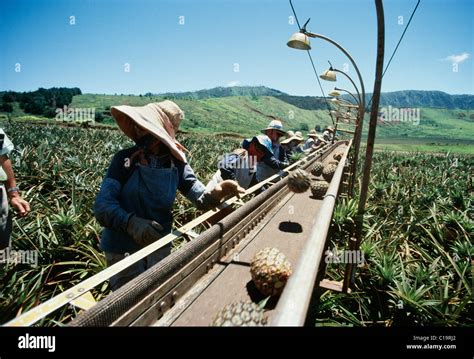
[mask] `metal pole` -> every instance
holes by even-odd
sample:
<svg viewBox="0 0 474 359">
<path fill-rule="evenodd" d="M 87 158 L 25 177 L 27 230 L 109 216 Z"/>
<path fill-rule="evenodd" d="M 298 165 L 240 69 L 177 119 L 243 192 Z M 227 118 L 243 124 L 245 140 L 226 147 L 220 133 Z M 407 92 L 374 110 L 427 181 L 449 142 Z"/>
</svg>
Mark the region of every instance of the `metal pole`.
<svg viewBox="0 0 474 359">
<path fill-rule="evenodd" d="M 375 138 L 378 113 L 382 81 L 382 77 L 384 57 L 384 42 L 385 38 L 384 23 L 384 13 L 382 0 L 375 0 L 377 15 L 378 39 L 376 67 L 376 71 L 373 94 L 366 151 L 366 155 L 364 167 L 358 207 L 358 212 L 356 217 L 355 230 L 355 240 L 351 240 L 351 249 L 358 250 L 362 239 L 363 220 L 368 192 L 368 188 L 369 184 Z M 346 264 L 346 275 L 344 282 L 343 290 L 348 288 L 349 284 L 353 282 L 353 266 L 350 264 Z"/>
<path fill-rule="evenodd" d="M 348 93 L 354 100 L 356 104 L 360 105 L 360 99 L 357 99 L 354 95 L 354 94 L 347 90 L 341 88 L 335 87 L 335 90 L 340 91 L 342 91 Z"/>
<path fill-rule="evenodd" d="M 357 97 L 360 99 L 356 102 L 359 104 L 360 107 L 361 101 L 361 95 L 358 88 L 353 80 L 348 74 L 343 71 L 337 69 L 333 69 L 334 72 L 337 72 L 345 76 L 352 84 L 356 91 L 357 95 Z M 356 97 L 351 94 L 354 98 Z"/>
<path fill-rule="evenodd" d="M 352 173 L 355 177 L 357 167 L 358 157 L 360 146 L 362 129 L 363 125 L 363 121 L 365 110 L 365 89 L 361 74 L 354 60 L 350 54 L 339 44 L 335 41 L 323 35 L 311 33 L 306 31 L 303 32 L 309 37 L 322 39 L 331 43 L 337 47 L 348 57 L 355 69 L 361 86 L 362 97 L 359 109 L 358 122 L 354 136 L 354 156 L 352 166 Z M 352 181 L 352 184 L 350 190 L 351 197 L 353 193 L 353 183 L 356 181 Z"/>
</svg>

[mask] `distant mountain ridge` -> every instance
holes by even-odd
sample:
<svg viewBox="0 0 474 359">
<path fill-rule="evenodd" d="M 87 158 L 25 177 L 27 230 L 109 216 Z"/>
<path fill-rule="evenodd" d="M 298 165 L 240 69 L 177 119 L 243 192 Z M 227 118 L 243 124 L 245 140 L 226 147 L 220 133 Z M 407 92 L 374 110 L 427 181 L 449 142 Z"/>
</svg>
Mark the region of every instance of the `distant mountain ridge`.
<svg viewBox="0 0 474 359">
<path fill-rule="evenodd" d="M 235 86 L 233 87 L 218 87 L 210 89 L 178 93 L 168 93 L 160 94 L 158 96 L 173 99 L 196 99 L 215 98 L 235 96 L 270 96 L 277 97 L 281 100 L 303 109 L 312 110 L 325 109 L 327 106 L 323 97 L 315 96 L 293 96 L 278 90 L 262 86 Z M 403 90 L 405 91 L 399 91 L 382 93 L 380 106 L 407 107 L 424 107 L 454 109 L 474 109 L 474 95 L 453 95 L 440 91 Z M 370 101 L 372 94 L 366 94 L 366 104 Z M 343 98 L 351 101 L 350 95 L 344 95 Z"/>
<path fill-rule="evenodd" d="M 215 98 L 235 96 L 275 96 L 288 95 L 281 91 L 263 86 L 232 86 L 230 87 L 217 87 L 209 89 L 205 89 L 194 91 L 183 92 L 177 93 L 168 93 L 158 94 L 158 96 L 162 97 L 178 99 L 196 99 Z"/>
<path fill-rule="evenodd" d="M 382 93 L 381 100 L 381 106 L 386 106 L 390 105 L 396 107 L 428 107 L 432 108 L 461 109 L 474 109 L 474 95 L 451 95 L 441 91 L 403 90 L 405 91 L 398 91 L 394 92 Z M 372 94 L 367 94 L 366 101 L 370 101 Z"/>
</svg>

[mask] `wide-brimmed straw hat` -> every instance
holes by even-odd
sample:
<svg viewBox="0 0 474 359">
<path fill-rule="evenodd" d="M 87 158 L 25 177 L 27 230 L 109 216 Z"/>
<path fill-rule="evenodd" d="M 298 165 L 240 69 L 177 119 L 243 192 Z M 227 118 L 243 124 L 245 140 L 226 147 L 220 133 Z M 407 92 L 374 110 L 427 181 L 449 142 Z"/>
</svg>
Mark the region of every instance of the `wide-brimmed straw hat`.
<svg viewBox="0 0 474 359">
<path fill-rule="evenodd" d="M 324 130 L 327 130 L 331 132 L 335 132 L 333 131 L 335 130 L 333 126 L 329 126 Z"/>
<path fill-rule="evenodd" d="M 304 139 L 300 131 L 297 131 L 296 133 L 290 130 L 288 131 L 287 132 L 287 137 L 285 140 L 281 141 L 281 144 L 287 144 L 294 140 L 302 141 Z"/>
<path fill-rule="evenodd" d="M 276 130 L 279 134 L 284 135 L 286 135 L 286 133 L 283 129 L 283 126 L 281 121 L 277 120 L 272 120 L 267 127 L 268 128 L 263 129 L 262 132 L 265 133 L 265 131 L 270 130 Z"/>
<path fill-rule="evenodd" d="M 309 137 L 317 138 L 318 136 L 317 132 L 315 131 L 317 130 L 312 129 L 314 130 L 310 130 L 308 134 L 308 138 Z"/>
<path fill-rule="evenodd" d="M 142 106 L 127 106 L 129 105 L 113 106 L 111 109 L 111 114 L 115 119 L 120 129 L 131 139 L 136 142 L 138 138 L 134 127 L 137 126 L 155 136 L 167 146 L 174 157 L 186 163 L 186 158 L 184 153 L 185 149 L 175 138 L 175 135 L 178 130 L 180 123 L 184 117 L 184 112 L 172 101 L 167 100 L 162 102 L 152 103 Z"/>
</svg>

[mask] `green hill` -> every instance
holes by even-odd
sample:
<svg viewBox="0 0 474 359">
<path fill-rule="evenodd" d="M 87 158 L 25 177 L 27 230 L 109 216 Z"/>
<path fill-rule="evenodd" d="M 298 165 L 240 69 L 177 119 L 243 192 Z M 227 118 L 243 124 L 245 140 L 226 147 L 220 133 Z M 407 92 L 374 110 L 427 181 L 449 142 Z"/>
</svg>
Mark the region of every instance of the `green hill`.
<svg viewBox="0 0 474 359">
<path fill-rule="evenodd" d="M 195 99 L 216 98 L 234 96 L 281 96 L 286 94 L 278 90 L 269 88 L 264 86 L 234 86 L 230 87 L 218 87 L 210 89 L 206 89 L 195 91 L 190 92 L 170 93 L 159 94 L 158 96 L 171 99 Z"/>
<path fill-rule="evenodd" d="M 320 98 L 312 97 L 290 96 L 279 91 L 262 87 L 235 87 L 205 90 L 174 97 L 170 94 L 158 95 L 116 95 L 82 94 L 74 96 L 70 105 L 75 108 L 95 108 L 96 119 L 104 123 L 115 124 L 110 115 L 110 107 L 114 105 L 143 105 L 168 98 L 173 99 L 187 114 L 180 128 L 184 131 L 202 133 L 231 133 L 243 137 L 257 133 L 268 124 L 271 119 L 277 118 L 282 120 L 286 129 L 307 131 L 318 125 L 323 128 L 331 123 L 324 101 Z M 412 107 L 420 110 L 418 121 L 398 122 L 390 121 L 379 124 L 377 131 L 377 142 L 401 145 L 406 144 L 463 144 L 469 152 L 474 152 L 474 106 L 470 105 L 474 96 L 470 95 L 450 95 L 437 91 L 402 91 L 383 94 L 381 109 L 389 105 L 398 108 Z M 25 113 L 17 102 L 11 102 L 13 110 L 8 114 L 13 118 L 30 120 L 43 117 Z M 367 131 L 368 115 L 364 127 L 364 136 Z M 343 123 L 340 128 L 348 128 Z M 1 116 L 6 117 L 5 111 Z"/>
<path fill-rule="evenodd" d="M 204 132 L 234 133 L 247 136 L 256 133 L 267 125 L 272 119 L 277 118 L 283 122 L 286 129 L 306 131 L 313 128 L 317 125 L 323 127 L 332 123 L 326 111 L 320 110 L 313 111 L 301 109 L 272 96 L 233 96 L 218 98 L 208 98 L 196 100 L 184 99 L 173 99 L 185 112 L 185 119 L 181 125 L 183 131 Z M 94 107 L 98 110 L 108 113 L 111 106 L 123 104 L 134 105 L 144 105 L 150 102 L 160 101 L 164 98 L 160 96 L 121 96 L 84 94 L 73 98 L 71 105 L 75 107 Z"/>
</svg>

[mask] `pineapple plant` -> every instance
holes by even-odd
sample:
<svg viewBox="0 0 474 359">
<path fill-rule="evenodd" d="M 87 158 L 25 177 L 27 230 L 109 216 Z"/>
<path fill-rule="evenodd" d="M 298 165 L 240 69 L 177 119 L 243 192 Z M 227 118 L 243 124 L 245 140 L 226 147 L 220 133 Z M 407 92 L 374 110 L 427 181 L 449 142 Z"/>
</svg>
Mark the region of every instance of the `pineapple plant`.
<svg viewBox="0 0 474 359">
<path fill-rule="evenodd" d="M 294 170 L 289 176 L 287 184 L 290 190 L 291 191 L 295 193 L 302 193 L 308 190 L 310 186 L 311 182 L 309 175 L 306 171 L 299 169 Z"/>
<path fill-rule="evenodd" d="M 323 181 L 316 181 L 312 183 L 311 187 L 311 191 L 313 196 L 318 199 L 322 199 L 326 193 L 328 189 L 329 185 L 327 182 Z"/>
<path fill-rule="evenodd" d="M 311 170 L 311 174 L 313 174 L 315 176 L 319 176 L 321 175 L 324 168 L 324 164 L 323 163 L 318 161 L 318 162 L 315 163 Z"/>
<path fill-rule="evenodd" d="M 337 168 L 337 165 L 333 164 L 328 164 L 324 169 L 322 173 L 323 178 L 327 181 L 330 182 L 332 179 L 335 172 Z"/>
<path fill-rule="evenodd" d="M 257 289 L 265 296 L 276 296 L 281 294 L 288 279 L 292 272 L 290 263 L 287 259 L 285 255 L 275 248 L 264 248 L 255 255 L 250 264 L 250 267 L 252 279 Z"/>
<path fill-rule="evenodd" d="M 289 160 L 291 165 L 292 164 L 296 162 L 299 161 L 305 157 L 305 154 L 303 153 L 294 153 L 290 156 Z"/>
<path fill-rule="evenodd" d="M 263 309 L 255 303 L 247 301 L 248 302 L 241 301 L 232 303 L 223 308 L 217 315 L 211 325 L 220 327 L 223 326 L 231 327 L 254 326 L 265 326 L 268 320 L 265 318 Z"/>
</svg>

